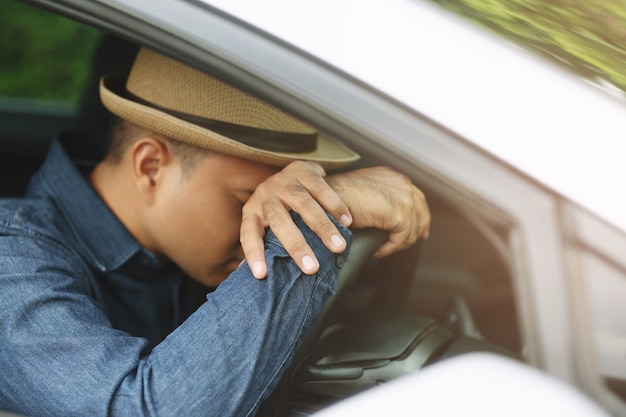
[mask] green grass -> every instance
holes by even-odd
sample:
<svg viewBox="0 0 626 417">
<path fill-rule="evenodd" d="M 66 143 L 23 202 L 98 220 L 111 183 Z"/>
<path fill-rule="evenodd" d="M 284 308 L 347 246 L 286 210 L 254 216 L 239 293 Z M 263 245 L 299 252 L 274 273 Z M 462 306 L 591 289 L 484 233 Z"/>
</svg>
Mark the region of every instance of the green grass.
<svg viewBox="0 0 626 417">
<path fill-rule="evenodd" d="M 68 101 L 73 102 L 78 100 L 88 74 L 91 56 L 100 36 L 98 31 L 48 12 L 14 0 L 0 0 L 0 95 Z"/>
<path fill-rule="evenodd" d="M 564 63 L 582 75 L 592 80 L 608 82 L 626 92 L 626 0 L 446 0 L 433 0 L 448 8 L 508 37 L 513 40 Z"/>
</svg>

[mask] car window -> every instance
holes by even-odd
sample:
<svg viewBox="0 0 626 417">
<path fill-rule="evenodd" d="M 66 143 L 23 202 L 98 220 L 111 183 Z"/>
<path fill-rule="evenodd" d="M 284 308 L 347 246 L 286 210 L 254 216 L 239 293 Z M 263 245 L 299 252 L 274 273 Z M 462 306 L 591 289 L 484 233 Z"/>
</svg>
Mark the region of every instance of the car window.
<svg viewBox="0 0 626 417">
<path fill-rule="evenodd" d="M 102 35 L 95 29 L 15 0 L 3 0 L 0 16 L 0 54 L 2 61 L 0 68 L 0 144 L 2 148 L 0 155 L 0 195 L 16 195 L 22 192 L 28 178 L 36 168 L 45 154 L 49 141 L 54 133 L 74 125 L 80 112 L 81 102 L 85 98 L 84 90 L 89 82 L 92 57 Z"/>
<path fill-rule="evenodd" d="M 0 95 L 4 97 L 51 100 L 74 103 L 79 100 L 89 73 L 89 63 L 100 36 L 99 32 L 89 27 L 17 1 L 5 0 L 2 7 L 4 11 L 0 15 L 0 53 L 3 57 L 3 64 L 0 68 Z"/>
<path fill-rule="evenodd" d="M 581 0 L 544 1 L 539 0 L 433 0 L 457 13 L 503 35 L 516 43 L 536 51 L 567 67 L 612 94 L 626 100 L 626 11 L 622 0 L 608 0 L 600 2 L 592 2 Z"/>
</svg>

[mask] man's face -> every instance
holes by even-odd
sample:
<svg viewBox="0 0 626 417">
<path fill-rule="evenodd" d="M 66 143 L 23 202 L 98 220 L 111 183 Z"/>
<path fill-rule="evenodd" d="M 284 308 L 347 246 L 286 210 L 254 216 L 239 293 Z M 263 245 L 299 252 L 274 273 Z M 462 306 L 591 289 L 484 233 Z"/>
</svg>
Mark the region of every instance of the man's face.
<svg viewBox="0 0 626 417">
<path fill-rule="evenodd" d="M 181 171 L 180 163 L 172 165 L 159 193 L 151 219 L 153 236 L 158 245 L 158 254 L 166 257 L 174 262 L 192 277 L 209 286 L 215 286 L 223 281 L 243 260 L 243 254 L 239 242 L 239 235 L 243 205 L 258 185 L 279 169 L 277 168 L 238 158 L 216 153 L 210 153 L 186 172 Z"/>
</svg>

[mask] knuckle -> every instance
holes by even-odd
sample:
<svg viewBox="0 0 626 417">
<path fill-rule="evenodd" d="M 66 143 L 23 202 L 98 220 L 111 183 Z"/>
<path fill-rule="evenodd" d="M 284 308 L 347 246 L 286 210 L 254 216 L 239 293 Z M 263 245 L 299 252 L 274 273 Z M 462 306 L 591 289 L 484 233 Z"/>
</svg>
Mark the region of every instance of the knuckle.
<svg viewBox="0 0 626 417">
<path fill-rule="evenodd" d="M 294 208 L 299 208 L 295 211 L 301 211 L 314 206 L 316 203 L 314 199 L 304 187 L 298 185 L 294 185 L 290 187 L 289 186 L 289 190 Z"/>
<path fill-rule="evenodd" d="M 318 226 L 316 227 L 316 231 L 318 235 L 329 236 L 337 231 L 332 222 L 330 222 L 328 218 L 325 214 L 321 214 L 318 218 Z"/>
<path fill-rule="evenodd" d="M 239 237 L 239 241 L 240 245 L 244 248 L 245 251 L 245 247 L 247 243 L 246 236 L 246 231 L 245 233 L 242 229 Z"/>
<path fill-rule="evenodd" d="M 297 166 L 306 170 L 309 170 L 317 172 L 322 172 L 324 171 L 322 167 L 317 163 L 311 161 L 307 161 L 299 160 L 298 161 L 294 161 L 294 162 Z"/>
<path fill-rule="evenodd" d="M 251 252 L 251 246 L 248 239 L 249 235 L 248 233 L 241 233 L 240 235 L 239 242 L 244 252 Z"/>
<path fill-rule="evenodd" d="M 320 176 L 314 176 L 316 177 L 312 177 L 310 183 L 307 184 L 311 192 L 316 195 L 321 195 L 325 193 L 330 190 L 330 188 L 326 181 Z"/>
<path fill-rule="evenodd" d="M 253 216 L 253 214 L 256 208 L 254 203 L 249 200 L 246 204 L 244 204 L 241 211 L 242 213 L 242 222 L 250 220 Z"/>
<path fill-rule="evenodd" d="M 283 168 L 283 170 L 288 169 L 297 169 L 303 166 L 303 161 L 297 160 L 291 162 Z"/>
<path fill-rule="evenodd" d="M 252 234 L 255 229 L 254 223 L 255 219 L 251 217 L 243 217 L 242 220 L 240 228 L 240 241 L 245 238 Z"/>
<path fill-rule="evenodd" d="M 402 173 L 397 173 L 397 174 L 399 178 L 405 186 L 414 187 L 412 182 L 410 178 L 406 175 Z"/>
<path fill-rule="evenodd" d="M 277 226 L 275 225 L 280 225 L 281 221 L 281 217 L 279 211 L 274 203 L 270 201 L 266 201 L 262 203 L 262 209 L 263 217 L 266 223 L 272 225 Z"/>
<path fill-rule="evenodd" d="M 296 160 L 288 164 L 283 170 L 295 171 L 302 172 L 314 172 L 318 173 L 323 170 L 319 164 L 309 161 Z"/>
<path fill-rule="evenodd" d="M 248 221 L 243 221 L 240 228 L 239 239 L 240 244 L 244 247 L 248 247 L 250 243 L 256 238 L 261 238 L 261 234 L 262 226 L 257 226 L 253 218 Z"/>
<path fill-rule="evenodd" d="M 284 243 L 285 247 L 288 248 L 289 252 L 295 255 L 301 254 L 306 252 L 308 247 L 307 243 L 303 239 L 289 238 Z M 299 258 L 299 256 L 296 257 Z"/>
<path fill-rule="evenodd" d="M 284 185 L 284 187 L 285 191 L 290 195 L 294 195 L 299 196 L 306 195 L 308 194 L 304 186 L 298 182 L 290 182 Z"/>
<path fill-rule="evenodd" d="M 337 201 L 335 202 L 331 202 L 331 203 L 327 205 L 327 208 L 328 212 L 336 216 L 340 216 L 343 212 L 347 210 L 346 205 L 341 201 Z"/>
<path fill-rule="evenodd" d="M 386 172 L 389 177 L 393 179 L 393 180 L 396 184 L 400 184 L 404 187 L 412 186 L 413 185 L 411 179 L 405 174 L 395 170 L 388 167 L 387 166 Z"/>
</svg>

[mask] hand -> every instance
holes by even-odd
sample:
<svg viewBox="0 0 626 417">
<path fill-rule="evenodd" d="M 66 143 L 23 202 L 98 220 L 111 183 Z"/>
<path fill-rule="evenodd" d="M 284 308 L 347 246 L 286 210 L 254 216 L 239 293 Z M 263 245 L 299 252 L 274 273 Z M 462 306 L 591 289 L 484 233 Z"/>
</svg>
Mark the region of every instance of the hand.
<svg viewBox="0 0 626 417">
<path fill-rule="evenodd" d="M 266 278 L 267 268 L 264 251 L 264 236 L 266 228 L 270 227 L 290 255 L 305 274 L 312 274 L 318 271 L 319 264 L 313 252 L 292 220 L 289 211 L 293 210 L 299 214 L 307 225 L 317 234 L 328 249 L 336 253 L 342 253 L 347 244 L 325 212 L 327 212 L 345 226 L 352 224 L 352 217 L 348 208 L 339 196 L 328 184 L 324 178 L 326 174 L 322 167 L 315 163 L 295 161 L 260 184 L 243 207 L 240 235 L 241 246 L 254 276 L 259 279 Z"/>
<path fill-rule="evenodd" d="M 390 231 L 389 240 L 376 251 L 375 256 L 384 257 L 396 251 L 407 248 L 416 242 L 420 238 L 428 239 L 431 217 L 430 212 L 424 195 L 418 188 L 414 186 L 409 178 L 387 167 L 376 167 L 357 170 L 333 176 L 327 178 L 327 182 L 339 195 L 351 211 L 354 220 L 352 226 L 356 228 L 372 227 Z"/>
</svg>

